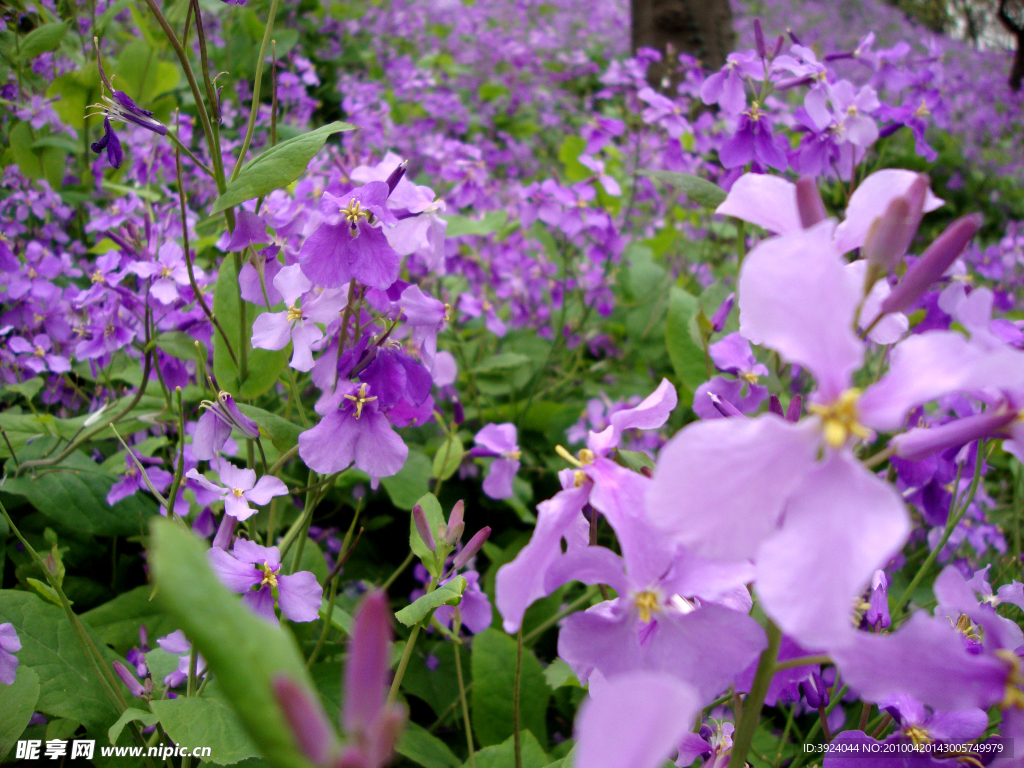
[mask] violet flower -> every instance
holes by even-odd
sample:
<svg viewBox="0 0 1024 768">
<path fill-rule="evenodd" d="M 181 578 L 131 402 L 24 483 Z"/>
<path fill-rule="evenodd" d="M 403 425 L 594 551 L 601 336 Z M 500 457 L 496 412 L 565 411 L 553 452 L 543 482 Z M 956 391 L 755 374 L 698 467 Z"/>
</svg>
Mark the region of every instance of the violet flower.
<svg viewBox="0 0 1024 768">
<path fill-rule="evenodd" d="M 103 87 L 110 95 L 101 95 L 101 103 L 89 105 L 89 109 L 97 110 L 91 113 L 87 113 L 86 117 L 102 114 L 104 118 L 104 137 L 90 146 L 98 155 L 106 149 L 108 160 L 114 168 L 119 168 L 123 159 L 123 152 L 119 141 L 110 124 L 111 119 L 133 124 L 162 136 L 166 135 L 168 129 L 153 117 L 153 112 L 140 108 L 126 93 L 114 89 L 106 76 L 101 61 L 97 61 Z"/>
<path fill-rule="evenodd" d="M 180 299 L 179 286 L 189 286 L 190 281 L 182 247 L 176 242 L 170 241 L 161 245 L 155 262 L 135 261 L 126 270 L 143 278 L 155 278 L 150 287 L 150 294 L 164 305 L 172 304 Z M 198 281 L 205 276 L 200 267 L 194 267 L 194 273 Z"/>
<path fill-rule="evenodd" d="M 67 358 L 52 352 L 52 346 L 49 336 L 45 334 L 37 334 L 30 343 L 21 336 L 12 336 L 8 343 L 8 350 L 20 356 L 15 361 L 20 365 L 35 374 L 39 374 L 48 371 L 52 373 L 65 373 L 71 370 L 71 364 Z"/>
<path fill-rule="evenodd" d="M 224 503 L 224 512 L 242 522 L 257 512 L 249 506 L 249 502 L 259 506 L 267 505 L 273 497 L 287 495 L 288 491 L 283 481 L 271 475 L 263 475 L 257 482 L 255 470 L 239 468 L 221 457 L 216 464 L 222 486 L 212 483 L 196 469 L 190 469 L 185 475 L 206 489 L 217 494 Z"/>
<path fill-rule="evenodd" d="M 722 144 L 719 150 L 719 160 L 726 169 L 736 168 L 751 163 L 760 168 L 770 167 L 784 172 L 788 166 L 787 158 L 772 132 L 772 122 L 767 113 L 760 109 L 756 101 L 750 108 L 741 114 L 736 132 Z"/>
<path fill-rule="evenodd" d="M 744 77 L 759 80 L 765 76 L 764 64 L 755 51 L 729 53 L 722 69 L 706 78 L 701 86 L 700 97 L 704 104 L 718 104 L 730 114 L 740 114 L 747 105 Z"/>
<path fill-rule="evenodd" d="M 734 375 L 734 379 L 717 377 L 699 386 L 694 395 L 693 410 L 702 419 L 722 417 L 719 409 L 713 404 L 711 394 L 734 406 L 740 414 L 755 413 L 768 395 L 768 388 L 757 383 L 761 377 L 768 377 L 768 368 L 757 361 L 751 350 L 749 342 L 738 333 L 731 333 L 709 346 L 709 356 L 719 370 Z"/>
<path fill-rule="evenodd" d="M 521 452 L 517 443 L 517 430 L 515 425 L 511 423 L 503 424 L 487 424 L 473 437 L 477 447 L 470 450 L 470 455 L 477 457 L 495 457 L 483 483 L 483 492 L 492 499 L 504 499 L 513 497 L 513 479 L 520 466 Z"/>
<path fill-rule="evenodd" d="M 309 371 L 313 366 L 312 345 L 323 337 L 323 332 L 314 323 L 327 324 L 338 317 L 348 300 L 348 290 L 328 290 L 317 296 L 299 301 L 313 286 L 298 264 L 281 268 L 272 282 L 286 304 L 286 311 L 275 313 L 267 312 L 258 316 L 253 323 L 252 347 L 273 350 L 283 349 L 290 341 L 294 347 L 290 366 L 300 371 Z"/>
<path fill-rule="evenodd" d="M 400 257 L 390 245 L 381 229 L 371 225 L 370 220 L 374 216 L 386 226 L 394 226 L 398 221 L 386 206 L 389 189 L 385 182 L 374 181 L 353 190 L 340 198 L 324 192 L 320 205 L 325 220 L 303 243 L 299 253 L 299 262 L 303 272 L 314 284 L 329 288 L 339 288 L 353 279 L 369 287 L 385 290 L 393 284 L 398 276 Z"/>
<path fill-rule="evenodd" d="M 312 572 L 302 571 L 287 575 L 281 573 L 281 559 L 278 547 L 264 547 L 240 538 L 235 541 L 231 554 L 215 546 L 206 553 L 211 565 L 224 584 L 234 592 L 243 593 L 242 602 L 259 615 L 272 622 L 278 622 L 274 610 L 274 592 L 277 592 L 278 606 L 285 617 L 294 622 L 309 622 L 318 619 L 323 591 Z"/>
<path fill-rule="evenodd" d="M 162 464 L 162 459 L 140 455 L 131 449 L 125 458 L 126 471 L 122 477 L 112 485 L 106 497 L 107 504 L 112 506 L 125 498 L 133 495 L 139 491 L 148 491 L 150 483 L 159 493 L 165 493 L 171 486 L 174 475 L 170 472 L 153 465 Z M 149 485 L 145 480 L 148 476 Z"/>
<path fill-rule="evenodd" d="M 21 643 L 13 624 L 9 623 L 0 624 L 0 682 L 11 686 L 15 681 L 19 659 L 12 654 L 22 649 Z"/>
<path fill-rule="evenodd" d="M 203 400 L 200 406 L 204 411 L 198 420 L 193 438 L 192 449 L 196 459 L 202 461 L 212 461 L 228 440 L 234 428 L 248 439 L 256 439 L 260 436 L 259 425 L 241 412 L 229 393 L 222 391 L 218 394 L 216 402 Z"/>
<path fill-rule="evenodd" d="M 187 681 L 189 674 L 190 659 L 192 647 L 182 630 L 176 630 L 168 635 L 157 639 L 157 644 L 167 653 L 179 657 L 177 668 L 165 676 L 163 681 L 165 686 L 169 688 L 175 688 Z M 196 675 L 197 679 L 202 678 L 206 672 L 206 661 L 202 655 L 198 653 Z"/>
</svg>

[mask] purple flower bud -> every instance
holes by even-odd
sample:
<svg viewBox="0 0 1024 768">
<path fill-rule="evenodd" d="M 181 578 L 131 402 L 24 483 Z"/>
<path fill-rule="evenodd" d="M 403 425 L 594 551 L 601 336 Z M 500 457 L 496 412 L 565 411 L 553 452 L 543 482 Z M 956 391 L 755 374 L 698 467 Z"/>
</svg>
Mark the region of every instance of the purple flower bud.
<svg viewBox="0 0 1024 768">
<path fill-rule="evenodd" d="M 712 392 L 708 392 L 708 396 L 714 406 L 722 416 L 727 418 L 736 417 L 741 417 L 745 418 L 745 416 L 737 407 L 727 400 Z"/>
<path fill-rule="evenodd" d="M 891 443 L 896 449 L 896 456 L 911 461 L 919 461 L 933 454 L 950 448 L 967 444 L 979 439 L 999 434 L 1017 417 L 1017 412 L 1011 411 L 988 412 L 955 420 L 937 427 L 912 429 L 893 438 Z"/>
<path fill-rule="evenodd" d="M 389 648 L 391 637 L 390 612 L 385 593 L 379 589 L 368 593 L 354 618 L 345 669 L 345 692 L 343 712 L 344 728 L 347 734 L 368 734 L 385 706 L 386 686 L 389 667 Z"/>
<path fill-rule="evenodd" d="M 809 678 L 801 682 L 800 685 L 809 706 L 816 709 L 819 707 L 827 707 L 830 702 L 830 698 L 828 689 L 818 672 L 813 672 Z"/>
<path fill-rule="evenodd" d="M 904 123 L 900 122 L 894 122 L 882 127 L 879 131 L 879 138 L 885 138 L 892 135 L 901 128 L 904 127 Z"/>
<path fill-rule="evenodd" d="M 446 541 L 450 545 L 454 545 L 461 537 L 464 530 L 464 502 L 460 499 L 453 507 L 449 516 Z"/>
<path fill-rule="evenodd" d="M 396 187 L 406 173 L 408 161 L 402 161 L 391 173 L 386 180 L 389 192 L 389 195 L 394 192 Z"/>
<path fill-rule="evenodd" d="M 883 570 L 876 570 L 872 580 L 872 586 L 869 601 L 870 608 L 866 611 L 864 618 L 868 625 L 876 629 L 889 627 L 891 623 L 887 594 L 887 579 Z"/>
<path fill-rule="evenodd" d="M 789 404 L 786 414 L 786 420 L 793 423 L 797 422 L 800 420 L 802 413 L 802 395 L 798 393 L 794 395 Z"/>
<path fill-rule="evenodd" d="M 109 117 L 105 117 L 104 122 L 104 136 L 96 142 L 91 144 L 91 148 L 96 154 L 101 154 L 105 148 L 108 161 L 112 167 L 119 168 L 123 160 L 124 154 L 119 140 L 111 126 Z"/>
<path fill-rule="evenodd" d="M 453 416 L 453 420 L 456 425 L 462 425 L 465 421 L 465 416 L 463 407 L 460 401 L 457 397 L 452 397 Z"/>
<path fill-rule="evenodd" d="M 216 532 L 217 528 L 216 519 L 208 506 L 198 515 L 192 526 L 192 531 L 202 538 L 208 538 Z"/>
<path fill-rule="evenodd" d="M 808 85 L 814 82 L 814 78 L 811 76 L 804 76 L 800 77 L 792 77 L 781 80 L 776 84 L 775 89 L 779 91 L 792 89 L 793 88 Z"/>
<path fill-rule="evenodd" d="M 777 39 L 773 53 L 773 58 L 777 57 L 780 53 L 783 47 L 785 40 L 784 35 L 779 35 Z"/>
<path fill-rule="evenodd" d="M 124 665 L 118 661 L 114 661 L 113 664 L 114 669 L 118 676 L 125 684 L 134 697 L 141 698 L 146 694 L 146 689 Z"/>
<path fill-rule="evenodd" d="M 230 549 L 238 519 L 230 515 L 223 514 L 221 521 L 211 546 L 226 551 Z"/>
<path fill-rule="evenodd" d="M 415 526 L 420 537 L 431 552 L 436 551 L 436 544 L 431 530 L 422 507 L 418 504 L 413 507 L 412 513 Z"/>
<path fill-rule="evenodd" d="M 905 252 L 900 248 L 905 239 L 904 233 L 910 213 L 909 202 L 900 196 L 891 201 L 884 213 L 873 221 L 866 236 L 862 254 L 868 263 L 867 278 L 872 286 L 877 278 L 890 272 L 896 265 Z"/>
<path fill-rule="evenodd" d="M 723 330 L 724 326 L 733 307 L 735 299 L 735 293 L 730 293 L 715 312 L 711 320 L 712 326 L 715 332 L 719 332 Z"/>
<path fill-rule="evenodd" d="M 793 43 L 797 45 L 802 45 L 802 43 L 795 33 L 791 28 L 787 28 L 786 32 L 790 37 Z"/>
<path fill-rule="evenodd" d="M 770 412 L 780 417 L 785 418 L 784 412 L 782 408 L 781 403 L 777 395 L 771 393 L 769 400 L 769 412 Z"/>
<path fill-rule="evenodd" d="M 274 690 L 279 703 L 290 725 L 299 747 L 314 765 L 327 768 L 332 765 L 339 749 L 339 742 L 321 706 L 314 696 L 283 673 L 278 673 L 273 682 Z"/>
<path fill-rule="evenodd" d="M 758 56 L 762 59 L 767 58 L 767 54 L 765 41 L 761 24 L 759 19 L 754 19 L 754 27 L 755 45 Z"/>
<path fill-rule="evenodd" d="M 491 533 L 491 527 L 485 527 L 476 533 L 461 551 L 455 556 L 453 566 L 455 570 L 461 569 L 482 547 Z"/>
<path fill-rule="evenodd" d="M 803 229 L 809 229 L 828 217 L 816 183 L 811 177 L 803 176 L 796 182 L 796 194 L 798 211 Z"/>
<path fill-rule="evenodd" d="M 885 314 L 903 311 L 911 306 L 929 287 L 937 281 L 960 255 L 983 223 L 982 214 L 975 213 L 964 216 L 950 224 L 942 234 L 929 246 L 892 291 L 882 302 L 881 311 Z"/>
</svg>

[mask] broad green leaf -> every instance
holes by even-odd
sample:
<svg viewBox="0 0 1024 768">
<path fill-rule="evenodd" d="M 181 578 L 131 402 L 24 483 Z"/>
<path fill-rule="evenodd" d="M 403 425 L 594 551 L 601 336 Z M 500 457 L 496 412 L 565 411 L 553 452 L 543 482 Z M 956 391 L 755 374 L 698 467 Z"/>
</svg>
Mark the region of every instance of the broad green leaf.
<svg viewBox="0 0 1024 768">
<path fill-rule="evenodd" d="M 247 416 L 255 421 L 260 428 L 261 434 L 265 434 L 270 440 L 274 447 L 283 453 L 295 446 L 298 441 L 298 436 L 302 431 L 301 427 L 277 415 L 246 404 L 238 404 L 239 409 Z"/>
<path fill-rule="evenodd" d="M 515 639 L 498 630 L 491 628 L 474 636 L 472 651 L 472 668 L 474 684 L 472 695 L 472 721 L 474 733 L 481 744 L 486 746 L 503 743 L 512 733 L 513 696 L 517 646 Z M 546 712 L 551 690 L 547 685 L 541 665 L 531 650 L 524 647 L 522 651 L 522 670 L 520 692 L 520 720 L 522 728 L 537 734 L 542 744 L 546 742 Z"/>
<path fill-rule="evenodd" d="M 11 686 L 0 683 L 0 761 L 5 758 L 27 726 L 36 706 L 40 691 L 40 682 L 35 670 L 24 664 L 19 664 L 15 681 Z"/>
<path fill-rule="evenodd" d="M 95 674 L 93 664 L 85 653 L 63 610 L 47 603 L 32 593 L 13 590 L 0 590 L 0 624 L 9 622 L 13 625 L 23 646 L 18 653 L 19 667 L 32 668 L 39 677 L 39 696 L 34 708 L 49 716 L 67 718 L 85 724 L 88 729 L 103 728 L 114 722 L 119 715 L 105 694 Z M 101 642 L 95 642 L 109 664 L 116 658 Z"/>
<path fill-rule="evenodd" d="M 8 136 L 9 140 L 10 151 L 7 156 L 9 161 L 16 162 L 19 168 L 24 175 L 31 179 L 41 178 L 44 174 L 42 163 L 38 154 L 31 149 L 32 139 L 30 125 L 25 122 L 16 122 L 11 128 Z"/>
<path fill-rule="evenodd" d="M 446 722 L 461 723 L 461 713 L 458 683 L 455 668 L 455 653 L 457 648 L 460 655 L 464 683 L 467 688 L 467 702 L 472 681 L 470 653 L 465 645 L 456 645 L 445 638 L 432 643 L 428 640 L 418 640 L 402 682 L 402 689 L 405 694 L 414 696 L 425 702 L 432 710 L 436 717 L 444 717 Z M 431 669 L 427 665 L 427 658 L 431 659 Z"/>
<path fill-rule="evenodd" d="M 445 522 L 443 511 L 435 496 L 430 492 L 415 500 L 414 505 L 418 504 L 423 510 L 436 544 L 440 538 L 440 531 Z M 410 532 L 409 541 L 412 552 L 417 555 L 431 574 L 437 578 L 441 575 L 435 555 L 427 546 L 420 536 L 416 527 L 414 519 L 410 513 Z"/>
<path fill-rule="evenodd" d="M 653 460 L 645 453 L 641 451 L 631 451 L 618 448 L 617 453 L 623 465 L 639 473 L 644 467 L 649 470 L 653 470 L 655 465 Z"/>
<path fill-rule="evenodd" d="M 336 604 L 333 608 L 331 615 L 331 623 L 333 627 L 342 631 L 347 635 L 351 635 L 353 618 L 351 615 Z M 323 598 L 319 612 L 320 618 L 327 620 L 328 599 Z"/>
<path fill-rule="evenodd" d="M 108 24 L 119 14 L 131 5 L 132 0 L 118 0 L 106 9 L 96 22 L 96 35 L 101 38 Z"/>
<path fill-rule="evenodd" d="M 158 720 L 157 715 L 140 709 L 130 707 L 122 713 L 120 717 L 107 731 L 108 737 L 111 745 L 117 744 L 118 739 L 125 726 L 132 722 L 137 721 L 148 727 L 155 724 Z"/>
<path fill-rule="evenodd" d="M 557 658 L 544 669 L 544 675 L 548 684 L 553 690 L 565 686 L 581 687 L 574 673 L 567 663 L 562 658 Z"/>
<path fill-rule="evenodd" d="M 204 545 L 189 531 L 173 522 L 159 518 L 153 524 L 149 560 L 157 587 L 157 598 L 166 612 L 178 621 L 215 676 L 219 689 L 231 704 L 245 729 L 262 754 L 279 768 L 308 768 L 308 764 L 297 746 L 272 689 L 272 679 L 284 673 L 313 694 L 314 688 L 292 635 L 245 608 L 220 582 L 207 561 Z"/>
<path fill-rule="evenodd" d="M 484 236 L 496 233 L 505 226 L 507 219 L 506 210 L 488 212 L 482 219 L 473 219 L 455 215 L 444 217 L 447 222 L 446 237 L 456 237 L 468 235 Z"/>
<path fill-rule="evenodd" d="M 112 506 L 107 503 L 106 497 L 116 478 L 106 472 L 80 452 L 75 452 L 56 468 L 34 476 L 24 475 L 6 480 L 3 491 L 24 497 L 41 513 L 71 530 L 103 536 L 124 536 L 139 535 L 144 528 L 147 519 L 156 514 L 157 506 L 154 500 L 140 492 L 126 498 Z"/>
<path fill-rule="evenodd" d="M 531 359 L 528 355 L 512 352 L 507 352 L 491 356 L 472 369 L 474 373 L 492 373 L 500 371 L 505 371 L 517 369 L 530 364 Z"/>
<path fill-rule="evenodd" d="M 575 756 L 575 745 L 573 745 L 569 752 L 564 757 L 553 762 L 544 767 L 546 768 L 571 768 L 574 766 Z"/>
<path fill-rule="evenodd" d="M 231 393 L 238 399 L 254 399 L 272 387 L 287 364 L 289 352 L 287 348 L 276 351 L 251 348 L 251 327 L 256 318 L 266 310 L 246 302 L 247 331 L 243 341 L 248 346 L 247 373 L 244 381 L 239 382 L 238 371 L 219 332 L 213 333 L 214 349 L 214 374 L 220 388 Z M 229 340 L 236 356 L 241 355 L 239 332 L 239 286 L 233 258 L 227 258 L 222 262 L 214 292 L 213 311 Z"/>
<path fill-rule="evenodd" d="M 451 434 L 438 449 L 433 461 L 433 476 L 442 480 L 446 480 L 452 476 L 460 465 L 463 457 L 464 446 L 457 434 Z"/>
<path fill-rule="evenodd" d="M 69 26 L 67 22 L 53 22 L 36 28 L 22 39 L 20 46 L 20 61 L 28 62 L 45 52 L 53 51 L 57 48 L 67 31 Z"/>
<path fill-rule="evenodd" d="M 415 449 L 410 449 L 407 459 L 401 470 L 395 475 L 381 479 L 381 483 L 387 492 L 394 506 L 403 510 L 411 510 L 423 494 L 428 491 L 429 483 L 432 473 L 432 465 L 430 459 L 420 451 Z"/>
<path fill-rule="evenodd" d="M 113 86 L 122 90 L 141 104 L 148 104 L 161 95 L 174 89 L 180 78 L 180 70 L 177 65 L 160 60 L 158 51 L 143 40 L 137 38 L 126 45 L 119 56 L 117 69 L 118 79 Z"/>
<path fill-rule="evenodd" d="M 249 200 L 265 195 L 277 189 L 285 187 L 295 180 L 306 170 L 309 163 L 320 150 L 330 135 L 344 131 L 354 130 L 356 126 L 342 122 L 333 122 L 328 125 L 281 143 L 267 150 L 245 165 L 235 179 L 229 183 L 224 193 L 215 201 L 210 213 L 216 213 Z"/>
<path fill-rule="evenodd" d="M 679 288 L 672 286 L 666 322 L 665 340 L 668 353 L 677 377 L 683 388 L 680 399 L 685 405 L 691 405 L 695 391 L 699 386 L 710 378 L 705 350 L 695 341 L 690 331 L 690 323 L 699 308 L 696 298 Z"/>
<path fill-rule="evenodd" d="M 164 729 L 175 743 L 187 745 L 210 747 L 211 753 L 203 761 L 221 765 L 230 765 L 247 758 L 259 756 L 258 748 L 246 732 L 234 711 L 224 702 L 215 698 L 180 697 L 176 699 L 153 700 L 150 705 L 154 713 L 159 719 Z"/>
<path fill-rule="evenodd" d="M 425 768 L 460 768 L 461 762 L 444 742 L 416 723 L 408 722 L 395 750 L 398 754 Z"/>
<path fill-rule="evenodd" d="M 593 171 L 582 164 L 578 158 L 586 151 L 586 142 L 581 136 L 571 135 L 566 137 L 558 151 L 558 157 L 565 169 L 565 174 L 568 180 L 575 183 L 593 176 Z"/>
<path fill-rule="evenodd" d="M 196 339 L 180 331 L 163 332 L 156 340 L 156 346 L 169 355 L 185 361 L 194 361 L 200 358 L 205 362 L 208 358 L 205 345 L 198 341 L 199 347 L 198 349 Z"/>
<path fill-rule="evenodd" d="M 395 614 L 395 618 L 406 626 L 412 626 L 424 620 L 437 608 L 443 605 L 457 605 L 461 602 L 462 594 L 466 586 L 465 577 L 457 576 L 431 593 L 423 595 L 410 605 Z"/>
<path fill-rule="evenodd" d="M 514 748 L 514 740 L 511 736 L 499 745 L 486 747 L 475 754 L 476 768 L 516 768 Z M 522 768 L 545 768 L 548 764 L 548 758 L 544 750 L 537 740 L 529 730 L 525 729 L 520 732 Z M 462 768 L 471 768 L 468 760 Z"/>
<path fill-rule="evenodd" d="M 84 116 L 87 105 L 98 101 L 100 93 L 100 79 L 95 62 L 91 62 L 83 68 L 61 75 L 52 82 L 45 92 L 48 97 L 58 97 L 52 106 L 64 122 L 80 131 L 85 124 Z M 89 121 L 94 130 L 103 123 L 97 116 Z"/>
<path fill-rule="evenodd" d="M 131 648 L 139 645 L 139 627 L 145 625 L 150 638 L 165 636 L 179 628 L 178 624 L 163 612 L 153 597 L 153 588 L 147 585 L 143 585 L 121 594 L 112 600 L 82 614 L 81 618 L 104 644 L 110 645 L 119 653 L 125 653 Z"/>
<path fill-rule="evenodd" d="M 147 666 L 153 677 L 154 681 L 161 682 L 168 675 L 179 668 L 180 657 L 169 653 L 158 647 L 146 653 L 145 658 Z"/>
<path fill-rule="evenodd" d="M 706 208 L 716 208 L 725 200 L 727 193 L 722 188 L 706 179 L 691 174 L 662 170 L 640 170 L 640 174 L 673 187 L 677 190 L 686 194 L 689 199 Z"/>
</svg>

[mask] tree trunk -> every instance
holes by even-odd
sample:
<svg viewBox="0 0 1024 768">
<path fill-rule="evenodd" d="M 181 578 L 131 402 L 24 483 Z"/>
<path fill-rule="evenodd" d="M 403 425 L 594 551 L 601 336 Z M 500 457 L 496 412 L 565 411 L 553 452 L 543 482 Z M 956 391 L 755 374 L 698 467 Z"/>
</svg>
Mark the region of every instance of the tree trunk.
<svg viewBox="0 0 1024 768">
<path fill-rule="evenodd" d="M 657 87 L 665 88 L 674 84 L 679 53 L 688 53 L 699 59 L 705 68 L 715 70 L 721 67 L 734 47 L 735 37 L 729 0 L 631 0 L 632 26 L 632 46 L 634 53 L 644 46 L 662 51 L 663 60 L 649 69 L 649 81 Z"/>
<path fill-rule="evenodd" d="M 998 12 L 998 18 L 1003 25 L 1016 39 L 1016 47 L 1014 60 L 1009 77 L 1009 85 L 1012 90 L 1020 91 L 1024 80 L 1024 0 L 1000 0 Z"/>
</svg>

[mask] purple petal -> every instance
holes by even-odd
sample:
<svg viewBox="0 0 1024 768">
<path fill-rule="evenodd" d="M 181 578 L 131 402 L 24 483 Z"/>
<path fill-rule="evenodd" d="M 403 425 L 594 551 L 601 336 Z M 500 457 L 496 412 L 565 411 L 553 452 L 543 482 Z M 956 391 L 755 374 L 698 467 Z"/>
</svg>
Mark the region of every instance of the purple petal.
<svg viewBox="0 0 1024 768">
<path fill-rule="evenodd" d="M 262 506 L 268 504 L 273 497 L 278 496 L 287 495 L 287 488 L 283 481 L 276 477 L 269 475 L 265 475 L 259 479 L 253 488 L 244 494 L 247 499 L 255 504 Z"/>
<path fill-rule="evenodd" d="M 797 206 L 796 188 L 793 183 L 779 176 L 764 174 L 747 173 L 735 181 L 726 198 L 718 207 L 715 212 L 719 214 L 729 215 L 757 225 L 777 234 L 786 234 L 803 230 Z"/>
<path fill-rule="evenodd" d="M 878 217 L 882 216 L 892 200 L 905 194 L 919 175 L 913 171 L 894 169 L 884 169 L 868 176 L 856 189 L 850 199 L 846 212 L 846 219 L 837 226 L 835 234 L 837 248 L 842 254 L 863 245 L 871 226 Z M 926 193 L 924 212 L 932 211 L 944 205 L 944 201 L 934 196 L 930 190 Z"/>
<path fill-rule="evenodd" d="M 315 576 L 311 572 L 303 571 L 285 576 L 278 576 L 279 606 L 285 617 L 294 622 L 309 622 L 317 619 L 323 595 L 322 587 L 318 584 Z"/>
<path fill-rule="evenodd" d="M 349 245 L 347 241 L 352 239 L 347 224 L 334 225 L 324 222 L 304 241 L 299 253 L 299 261 L 303 272 L 314 284 L 330 288 L 338 288 L 349 282 L 352 278 L 348 249 Z"/>
<path fill-rule="evenodd" d="M 276 697 L 290 725 L 299 747 L 314 765 L 321 766 L 330 765 L 340 746 L 333 729 L 315 695 L 282 673 L 278 673 L 273 682 Z"/>
<path fill-rule="evenodd" d="M 259 616 L 276 625 L 279 624 L 274 608 L 274 599 L 270 585 L 264 585 L 257 591 L 246 592 L 241 599 L 241 603 L 245 605 Z"/>
<path fill-rule="evenodd" d="M 229 242 L 225 250 L 229 252 L 237 252 L 256 244 L 271 242 L 271 238 L 266 234 L 267 224 L 261 217 L 254 213 L 246 210 L 239 210 L 236 214 L 236 224 Z"/>
<path fill-rule="evenodd" d="M 673 385 L 667 379 L 663 379 L 656 390 L 635 407 L 616 412 L 610 418 L 610 427 L 600 434 L 592 437 L 588 442 L 588 447 L 596 452 L 603 453 L 611 448 L 619 445 L 622 433 L 627 429 L 657 429 L 664 425 L 672 411 L 678 403 L 677 393 Z"/>
<path fill-rule="evenodd" d="M 206 553 L 211 566 L 223 583 L 231 590 L 237 593 L 247 592 L 255 585 L 261 582 L 264 575 L 250 564 L 241 562 L 220 548 L 212 548 Z"/>
<path fill-rule="evenodd" d="M 564 583 L 574 580 L 587 584 L 606 584 L 621 595 L 625 595 L 630 588 L 625 575 L 622 558 L 604 547 L 594 546 L 581 548 L 566 553 L 552 563 L 545 573 L 544 588 L 547 593 L 553 592 Z"/>
<path fill-rule="evenodd" d="M 157 638 L 157 643 L 161 649 L 172 655 L 181 655 L 190 653 L 191 649 L 191 645 L 185 636 L 182 630 L 177 630 L 162 638 Z"/>
<path fill-rule="evenodd" d="M 488 424 L 475 435 L 474 440 L 475 444 L 483 447 L 499 455 L 503 453 L 514 451 L 518 449 L 517 440 L 517 430 L 515 425 L 510 423 L 502 424 Z"/>
<path fill-rule="evenodd" d="M 199 418 L 193 437 L 192 448 L 195 459 L 202 461 L 211 461 L 215 458 L 217 451 L 222 449 L 231 432 L 231 428 L 210 409 L 206 409 Z"/>
<path fill-rule="evenodd" d="M 500 500 L 513 497 L 513 479 L 520 466 L 519 460 L 498 458 L 492 462 L 488 474 L 483 483 L 482 488 L 485 494 L 492 499 Z"/>
<path fill-rule="evenodd" d="M 280 551 L 276 546 L 266 547 L 257 544 L 247 539 L 238 538 L 235 542 L 232 552 L 235 558 L 242 562 L 261 565 L 265 564 L 274 569 L 278 568 L 281 564 Z"/>
<path fill-rule="evenodd" d="M 351 638 L 349 642 L 345 671 L 345 693 L 343 716 L 345 731 L 350 734 L 367 732 L 384 706 L 389 664 L 388 654 L 391 638 L 390 611 L 385 593 L 376 589 L 367 595 L 354 618 Z"/>
</svg>

